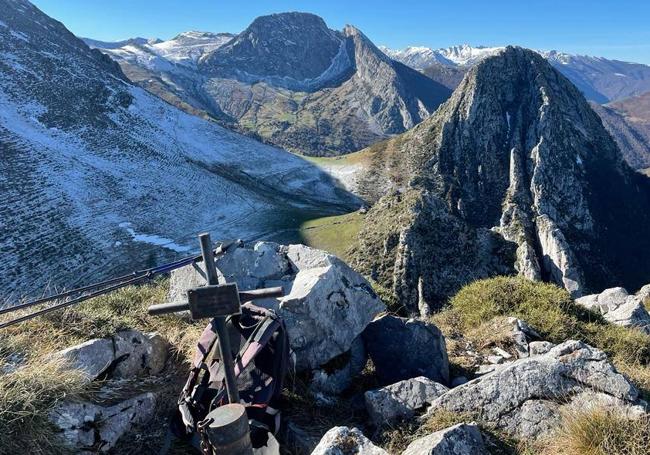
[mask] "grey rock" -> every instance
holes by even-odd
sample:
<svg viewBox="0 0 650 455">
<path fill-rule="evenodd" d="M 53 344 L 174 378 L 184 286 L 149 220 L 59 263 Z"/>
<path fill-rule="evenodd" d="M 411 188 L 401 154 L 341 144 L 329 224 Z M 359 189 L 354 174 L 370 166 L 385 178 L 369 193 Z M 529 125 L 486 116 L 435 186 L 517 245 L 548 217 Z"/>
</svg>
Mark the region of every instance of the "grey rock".
<svg viewBox="0 0 650 455">
<path fill-rule="evenodd" d="M 301 245 L 282 246 L 269 242 L 258 242 L 251 248 L 235 248 L 217 259 L 216 264 L 219 273 L 225 280 L 237 282 L 242 289 L 281 282 L 289 293 L 280 299 L 266 299 L 255 303 L 276 311 L 286 324 L 291 346 L 296 355 L 296 367 L 300 370 L 317 368 L 334 358 L 350 350 L 354 341 L 375 316 L 386 308 L 366 280 L 342 261 L 331 254 Z M 171 300 L 175 295 L 184 295 L 188 289 L 200 280 L 200 275 L 192 265 L 172 272 L 169 295 Z M 352 373 L 351 369 L 336 380 L 343 380 Z"/>
<path fill-rule="evenodd" d="M 644 286 L 637 292 L 636 296 L 640 298 L 641 302 L 643 303 L 646 308 L 650 308 L 650 284 Z"/>
<path fill-rule="evenodd" d="M 64 439 L 69 447 L 77 451 L 91 450 L 105 452 L 111 449 L 119 439 L 136 425 L 142 425 L 148 422 L 154 415 L 156 400 L 154 393 L 145 393 L 115 405 L 106 407 L 86 402 L 77 403 L 73 402 L 64 402 L 56 406 L 50 413 L 50 421 L 61 430 Z"/>
<path fill-rule="evenodd" d="M 602 293 L 586 296 L 575 300 L 575 303 L 584 307 L 600 313 L 608 321 L 615 324 L 627 327 L 637 327 L 650 334 L 650 315 L 643 303 L 646 291 L 644 287 L 637 295 L 629 295 L 627 291 L 621 287 L 605 289 Z"/>
<path fill-rule="evenodd" d="M 545 354 L 551 350 L 556 344 L 546 341 L 534 341 L 529 344 L 529 350 L 530 356 L 533 356 Z"/>
<path fill-rule="evenodd" d="M 389 384 L 419 376 L 423 376 L 446 385 L 449 381 L 449 365 L 444 336 L 435 325 L 419 320 L 401 318 L 389 315 L 385 315 L 372 322 L 363 333 L 363 337 L 368 353 L 374 364 L 379 381 L 384 384 Z"/>
<path fill-rule="evenodd" d="M 434 401 L 426 414 L 434 413 L 441 408 L 453 412 L 474 414 L 478 419 L 495 425 L 516 436 L 525 437 L 536 437 L 547 431 L 546 418 L 540 420 L 535 416 L 544 414 L 547 418 L 557 410 L 556 404 L 561 403 L 582 392 L 592 392 L 604 394 L 630 404 L 636 404 L 638 400 L 638 391 L 627 379 L 616 371 L 603 352 L 578 341 L 567 341 L 551 349 L 548 353 L 518 360 L 451 390 Z"/>
<path fill-rule="evenodd" d="M 120 378 L 128 378 L 136 376 L 153 375 L 160 373 L 164 368 L 168 353 L 168 344 L 158 333 L 144 333 L 133 330 L 116 332 L 113 338 L 114 343 L 116 364 L 113 373 L 113 377 Z"/>
<path fill-rule="evenodd" d="M 377 427 L 392 423 L 400 419 L 407 419 L 413 417 L 416 411 L 431 403 L 436 398 L 448 391 L 447 387 L 428 378 L 422 376 L 401 381 L 382 388 L 365 392 L 364 396 L 367 410 L 374 423 Z"/>
<path fill-rule="evenodd" d="M 312 455 L 347 455 L 351 454 L 366 455 L 388 455 L 388 452 L 374 445 L 370 440 L 365 437 L 361 431 L 356 428 L 352 428 L 341 426 L 330 429 L 323 437 L 312 453 Z"/>
<path fill-rule="evenodd" d="M 401 455 L 483 455 L 487 453 L 481 433 L 478 427 L 474 423 L 467 424 L 461 423 L 413 441 Z"/>
<path fill-rule="evenodd" d="M 109 368 L 115 359 L 113 343 L 111 339 L 93 339 L 84 343 L 74 346 L 68 348 L 53 354 L 53 357 L 62 359 L 67 362 L 70 368 L 76 369 L 82 371 L 88 381 L 93 381 Z"/>
<path fill-rule="evenodd" d="M 350 387 L 354 378 L 363 371 L 368 359 L 363 341 L 360 336 L 354 340 L 348 353 L 341 354 L 347 356 L 347 360 L 343 366 L 333 371 L 327 371 L 330 369 L 318 369 L 313 371 L 310 385 L 310 389 L 314 392 L 319 392 L 334 395 L 338 395 Z"/>
</svg>

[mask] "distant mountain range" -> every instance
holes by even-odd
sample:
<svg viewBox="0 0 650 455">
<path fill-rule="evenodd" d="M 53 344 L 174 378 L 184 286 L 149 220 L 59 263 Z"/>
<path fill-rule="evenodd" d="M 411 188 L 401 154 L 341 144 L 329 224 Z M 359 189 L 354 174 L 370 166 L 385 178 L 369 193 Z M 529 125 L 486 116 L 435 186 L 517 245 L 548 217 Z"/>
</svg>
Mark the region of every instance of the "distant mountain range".
<svg viewBox="0 0 650 455">
<path fill-rule="evenodd" d="M 131 84 L 116 63 L 97 50 L 93 50 L 26 0 L 0 0 L 0 237 L 0 298 L 44 290 L 45 286 L 72 285 L 178 257 L 196 249 L 196 233 L 209 229 L 215 239 L 268 237 L 282 239 L 286 228 L 296 228 L 301 219 L 353 210 L 360 200 L 340 189 L 328 175 L 294 154 L 263 144 L 186 113 Z M 158 49 L 170 59 L 186 62 L 203 49 L 197 44 L 177 50 L 172 45 L 149 41 L 124 45 Z M 191 36 L 187 40 L 195 41 L 201 37 Z"/>
<path fill-rule="evenodd" d="M 189 32 L 166 42 L 131 43 L 118 47 L 110 43 L 100 48 L 119 63 L 127 76 L 134 82 L 188 112 L 208 117 L 267 142 L 307 155 L 336 155 L 357 150 L 394 134 L 406 131 L 431 114 L 451 94 L 451 90 L 405 65 L 390 59 L 356 28 L 348 26 L 342 31 L 331 30 L 320 17 L 305 13 L 283 13 L 257 18 L 238 36 Z"/>
<path fill-rule="evenodd" d="M 604 103 L 642 94 L 650 90 L 650 66 L 637 63 L 624 62 L 597 57 L 575 55 L 554 51 L 537 51 L 557 69 L 576 85 L 588 99 L 600 103 Z M 390 57 L 414 68 L 423 71 L 432 66 L 437 66 L 441 65 L 455 67 L 468 68 L 485 58 L 496 54 L 502 51 L 505 47 L 489 47 L 479 46 L 475 47 L 465 44 L 447 48 L 435 49 L 424 47 L 408 47 L 402 50 L 395 50 L 384 47 L 380 48 Z"/>
</svg>

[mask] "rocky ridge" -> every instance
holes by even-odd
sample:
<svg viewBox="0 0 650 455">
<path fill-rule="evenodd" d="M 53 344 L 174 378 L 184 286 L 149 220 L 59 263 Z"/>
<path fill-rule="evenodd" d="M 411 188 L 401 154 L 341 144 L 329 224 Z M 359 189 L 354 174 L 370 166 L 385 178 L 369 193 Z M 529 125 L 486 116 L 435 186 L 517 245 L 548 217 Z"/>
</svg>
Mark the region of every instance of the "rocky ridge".
<svg viewBox="0 0 650 455">
<path fill-rule="evenodd" d="M 449 100 L 432 117 L 405 134 L 369 150 L 369 164 L 360 178 L 364 198 L 377 201 L 367 216 L 354 263 L 365 273 L 389 287 L 410 312 L 436 307 L 464 283 L 477 278 L 516 271 L 527 278 L 557 282 L 577 296 L 623 282 L 633 289 L 647 282 L 648 254 L 639 251 L 650 251 L 647 232 L 650 194 L 647 181 L 624 163 L 620 151 L 577 89 L 535 52 L 510 47 L 498 55 L 485 59 L 471 70 Z"/>
<path fill-rule="evenodd" d="M 210 116 L 223 124 L 290 150 L 310 155 L 336 155 L 357 150 L 389 136 L 407 130 L 431 114 L 451 94 L 450 90 L 402 64 L 389 59 L 356 28 L 348 26 L 342 31 L 331 31 L 319 16 L 303 13 L 282 13 L 258 18 L 245 30 L 229 41 L 202 55 L 193 69 L 168 60 L 157 50 L 153 59 L 150 51 L 129 47 L 103 50 L 119 63 L 129 78 L 152 92 L 191 113 Z M 160 48 L 164 42 L 150 48 Z"/>
</svg>

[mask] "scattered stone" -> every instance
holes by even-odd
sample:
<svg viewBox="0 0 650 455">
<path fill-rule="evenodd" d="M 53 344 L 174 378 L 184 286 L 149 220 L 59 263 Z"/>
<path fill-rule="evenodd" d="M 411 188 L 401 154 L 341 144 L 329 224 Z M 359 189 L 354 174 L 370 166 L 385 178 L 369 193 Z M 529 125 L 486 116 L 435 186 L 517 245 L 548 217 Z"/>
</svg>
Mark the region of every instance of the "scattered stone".
<svg viewBox="0 0 650 455">
<path fill-rule="evenodd" d="M 114 352 L 113 343 L 111 339 L 93 339 L 84 343 L 70 347 L 53 354 L 53 358 L 60 358 L 67 362 L 70 368 L 82 371 L 89 382 L 97 378 L 110 367 L 115 359 Z"/>
<path fill-rule="evenodd" d="M 546 341 L 536 341 L 529 344 L 529 350 L 530 356 L 543 355 L 550 351 L 556 344 Z"/>
<path fill-rule="evenodd" d="M 132 429 L 133 425 L 141 425 L 147 423 L 154 415 L 156 400 L 154 393 L 145 393 L 113 406 L 105 407 L 86 402 L 77 403 L 73 402 L 65 402 L 56 406 L 50 413 L 50 421 L 62 431 L 63 438 L 72 449 L 79 451 L 97 451 L 106 452 L 115 445 L 119 438 Z"/>
<path fill-rule="evenodd" d="M 436 399 L 427 411 L 427 416 L 441 409 L 457 413 L 470 413 L 482 421 L 494 424 L 515 436 L 530 438 L 541 436 L 548 428 L 547 423 L 552 416 L 558 416 L 559 404 L 582 392 L 594 392 L 610 396 L 631 405 L 638 404 L 638 391 L 624 376 L 618 373 L 608 360 L 605 353 L 582 342 L 570 340 L 554 347 L 548 353 L 518 360 L 499 367 L 494 371 L 453 389 Z"/>
<path fill-rule="evenodd" d="M 449 390 L 447 387 L 428 378 L 421 376 L 393 384 L 379 389 L 367 391 L 364 396 L 368 413 L 377 427 L 392 423 L 400 419 L 407 419 L 413 417 L 416 411 L 431 403 L 436 398 Z"/>
<path fill-rule="evenodd" d="M 504 357 L 503 357 L 499 355 L 494 355 L 496 356 L 488 356 L 487 359 L 488 363 L 493 364 L 502 364 L 504 361 Z"/>
<path fill-rule="evenodd" d="M 483 455 L 487 453 L 481 433 L 478 427 L 474 423 L 468 424 L 458 424 L 448 428 L 418 439 L 412 442 L 401 455 Z"/>
<path fill-rule="evenodd" d="M 364 278 L 336 257 L 328 253 L 301 245 L 282 246 L 271 242 L 258 242 L 251 248 L 234 248 L 216 259 L 217 271 L 224 280 L 237 282 L 241 289 L 250 289 L 263 286 L 282 286 L 288 294 L 279 299 L 267 299 L 255 303 L 274 309 L 285 322 L 292 349 L 296 354 L 296 366 L 298 370 L 315 369 L 349 350 L 353 342 L 376 315 L 386 308 Z M 169 296 L 170 301 L 186 299 L 187 289 L 205 284 L 200 267 L 193 265 L 174 271 L 171 278 Z"/>
<path fill-rule="evenodd" d="M 498 347 L 494 347 L 493 350 L 497 356 L 501 357 L 502 359 L 507 360 L 511 359 L 513 357 L 511 354 L 504 350 Z"/>
<path fill-rule="evenodd" d="M 113 338 L 114 341 L 116 365 L 112 375 L 117 378 L 127 378 L 146 375 L 154 375 L 160 373 L 164 368 L 168 353 L 168 344 L 158 333 L 144 333 L 133 330 L 117 332 Z"/>
<path fill-rule="evenodd" d="M 420 320 L 400 318 L 395 316 L 385 315 L 372 322 L 363 333 L 363 337 L 368 353 L 374 364 L 380 383 L 389 384 L 419 376 L 424 376 L 437 382 L 445 384 L 449 384 L 449 365 L 444 337 L 440 331 L 435 325 Z"/>
<path fill-rule="evenodd" d="M 648 298 L 646 294 L 650 294 L 650 287 L 646 286 L 639 291 L 636 295 L 629 295 L 625 289 L 620 287 L 607 289 L 601 293 L 586 296 L 575 300 L 575 303 L 584 307 L 601 313 L 605 319 L 612 323 L 626 327 L 637 327 L 650 334 L 650 315 L 643 303 L 644 299 Z"/>
<path fill-rule="evenodd" d="M 344 426 L 331 428 L 323 437 L 311 455 L 347 455 L 351 454 L 364 455 L 388 455 L 388 452 L 374 445 L 370 440 L 365 437 L 361 431 L 356 428 L 351 429 Z"/>
</svg>

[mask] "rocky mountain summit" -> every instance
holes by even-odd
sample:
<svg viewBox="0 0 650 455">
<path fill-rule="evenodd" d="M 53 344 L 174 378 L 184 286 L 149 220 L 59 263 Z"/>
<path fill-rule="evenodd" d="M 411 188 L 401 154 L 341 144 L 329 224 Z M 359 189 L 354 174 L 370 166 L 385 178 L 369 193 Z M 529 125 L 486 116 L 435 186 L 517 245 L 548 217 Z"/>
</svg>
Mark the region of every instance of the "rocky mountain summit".
<svg viewBox="0 0 650 455">
<path fill-rule="evenodd" d="M 622 154 L 580 92 L 538 53 L 511 46 L 498 55 L 484 60 L 471 70 L 449 100 L 432 117 L 405 134 L 367 150 L 369 164 L 359 180 L 366 199 L 378 201 L 370 211 L 359 238 L 355 265 L 393 291 L 398 300 L 413 312 L 434 308 L 464 283 L 480 277 L 515 272 L 535 280 L 548 280 L 559 284 L 577 296 L 619 284 L 635 290 L 648 281 L 650 191 L 648 179 L 635 173 L 622 159 Z"/>
<path fill-rule="evenodd" d="M 214 260 L 220 282 L 236 282 L 241 289 L 281 285 L 286 295 L 255 302 L 278 313 L 286 325 L 292 360 L 282 403 L 282 428 L 276 435 L 279 446 L 267 445 L 263 453 L 322 454 L 350 453 L 369 454 L 460 454 L 475 455 L 509 453 L 516 447 L 543 447 L 560 435 L 568 414 L 602 412 L 630 426 L 650 423 L 649 409 L 638 386 L 615 366 L 621 351 L 643 361 L 637 367 L 645 370 L 650 354 L 639 346 L 647 343 L 649 336 L 632 327 L 616 327 L 585 309 L 580 319 L 570 320 L 575 305 L 569 301 L 552 309 L 563 314 L 559 319 L 546 311 L 568 296 L 565 290 L 516 278 L 494 280 L 511 288 L 511 295 L 482 296 L 481 305 L 470 308 L 485 319 L 467 329 L 458 319 L 453 328 L 444 320 L 457 319 L 458 301 L 434 318 L 404 318 L 385 313 L 386 306 L 365 279 L 336 256 L 302 245 L 261 242 L 231 248 Z M 10 357 L 0 350 L 0 384 L 11 399 L 18 387 L 29 387 L 34 378 L 59 370 L 57 381 L 66 383 L 43 388 L 53 399 L 37 404 L 42 431 L 26 434 L 16 427 L 1 427 L 13 438 L 0 443 L 2 449 L 14 443 L 41 448 L 47 436 L 52 447 L 74 453 L 121 453 L 132 450 L 158 452 L 193 355 L 194 344 L 207 321 L 192 321 L 184 311 L 159 318 L 144 315 L 147 305 L 160 299 L 175 302 L 187 297 L 187 289 L 205 285 L 205 266 L 200 262 L 172 272 L 169 282 L 125 290 L 88 308 L 74 307 L 67 315 L 56 314 L 45 323 L 48 329 L 36 343 L 16 326 L 0 342 L 10 341 L 15 349 Z M 607 352 L 580 340 L 556 338 L 569 324 L 577 335 L 587 321 L 596 321 L 589 331 L 629 337 L 628 345 L 606 346 Z M 529 298 L 545 299 L 527 310 L 538 327 L 514 317 L 492 317 L 488 309 L 497 307 L 494 297 L 511 301 L 505 311 L 519 314 Z M 172 453 L 196 453 L 187 441 L 172 439 Z M 596 298 L 602 302 L 624 296 L 619 288 Z M 495 286 L 487 280 L 460 291 L 480 298 L 471 287 Z M 26 382 L 13 380 L 26 372 L 32 374 Z M 646 287 L 638 296 L 648 302 L 650 292 Z M 67 324 L 70 317 L 83 327 Z M 121 308 L 118 314 L 101 308 Z M 246 370 L 238 379 L 246 383 Z M 594 337 L 596 344 L 609 343 Z M 3 395 L 0 406 L 7 406 Z"/>
<path fill-rule="evenodd" d="M 188 253 L 195 232 L 209 228 L 217 238 L 257 236 L 281 231 L 300 217 L 345 211 L 359 205 L 356 198 L 340 189 L 334 181 L 311 164 L 283 150 L 268 146 L 176 109 L 129 82 L 117 64 L 101 52 L 91 49 L 61 25 L 24 0 L 1 0 L 0 9 L 0 148 L 3 157 L 0 172 L 0 248 L 4 256 L 0 269 L 0 296 L 17 298 L 45 286 L 68 286 L 110 274 L 107 262 L 115 269 L 132 270 Z"/>
<path fill-rule="evenodd" d="M 103 50 L 119 63 L 129 78 L 146 89 L 188 112 L 212 117 L 225 125 L 290 150 L 310 155 L 336 155 L 357 150 L 392 135 L 406 131 L 430 115 L 452 93 L 448 88 L 389 58 L 355 27 L 348 26 L 342 31 L 330 30 L 319 16 L 303 13 L 283 13 L 258 18 L 248 28 L 226 43 L 221 42 L 197 60 L 197 67 L 192 69 L 176 60 L 168 60 L 160 50 L 166 43 L 161 43 L 145 48 L 131 46 Z"/>
</svg>

